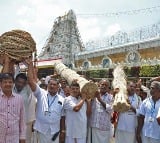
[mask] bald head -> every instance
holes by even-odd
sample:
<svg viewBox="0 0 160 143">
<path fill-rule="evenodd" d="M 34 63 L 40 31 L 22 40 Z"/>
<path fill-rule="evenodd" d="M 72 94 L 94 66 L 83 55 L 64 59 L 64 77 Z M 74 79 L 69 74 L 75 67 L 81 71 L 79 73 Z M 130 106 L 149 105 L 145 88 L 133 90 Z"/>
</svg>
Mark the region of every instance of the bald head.
<svg viewBox="0 0 160 143">
<path fill-rule="evenodd" d="M 109 92 L 109 86 L 110 84 L 108 80 L 104 79 L 103 79 L 99 82 L 100 88 L 100 93 L 102 94 L 106 94 L 104 93 Z"/>
</svg>

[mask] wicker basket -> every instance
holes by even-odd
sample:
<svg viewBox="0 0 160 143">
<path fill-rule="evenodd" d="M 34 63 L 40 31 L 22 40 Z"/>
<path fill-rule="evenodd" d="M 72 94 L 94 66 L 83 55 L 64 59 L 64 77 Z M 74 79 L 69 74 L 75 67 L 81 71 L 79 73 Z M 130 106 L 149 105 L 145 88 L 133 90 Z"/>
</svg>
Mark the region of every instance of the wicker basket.
<svg viewBox="0 0 160 143">
<path fill-rule="evenodd" d="M 21 61 L 26 58 L 27 58 L 33 54 L 34 52 L 36 55 L 36 44 L 35 42 L 29 33 L 25 31 L 19 30 L 11 30 L 13 31 L 6 32 L 0 36 L 0 56 L 3 56 L 5 54 L 9 56 L 10 58 L 20 62 Z"/>
</svg>

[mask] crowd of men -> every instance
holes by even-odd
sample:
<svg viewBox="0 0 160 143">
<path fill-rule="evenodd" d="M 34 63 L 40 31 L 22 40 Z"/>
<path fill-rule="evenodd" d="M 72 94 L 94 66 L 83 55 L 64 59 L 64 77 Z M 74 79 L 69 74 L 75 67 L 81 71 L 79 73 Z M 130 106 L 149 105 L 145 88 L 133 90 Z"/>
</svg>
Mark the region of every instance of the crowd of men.
<svg viewBox="0 0 160 143">
<path fill-rule="evenodd" d="M 27 74 L 19 72 L 14 78 L 10 71 L 11 71 L 10 58 L 6 57 L 0 79 L 0 85 L 1 89 L 0 94 L 0 143 L 160 143 L 160 85 L 159 78 L 154 78 L 150 85 L 150 89 L 142 85 L 141 80 L 136 81 L 128 81 L 127 89 L 128 97 L 128 102 L 130 105 L 130 109 L 125 112 L 115 112 L 113 109 L 113 105 L 114 97 L 118 91 L 117 89 L 112 89 L 110 82 L 106 79 L 102 79 L 96 83 L 100 90 L 95 93 L 95 98 L 91 100 L 86 100 L 86 93 L 80 93 L 80 85 L 74 80 L 71 85 L 68 85 L 66 80 L 62 78 L 60 79 L 50 76 L 43 78 L 39 81 L 37 81 L 37 76 L 31 58 L 24 60 L 25 65 L 27 65 L 28 69 Z"/>
</svg>

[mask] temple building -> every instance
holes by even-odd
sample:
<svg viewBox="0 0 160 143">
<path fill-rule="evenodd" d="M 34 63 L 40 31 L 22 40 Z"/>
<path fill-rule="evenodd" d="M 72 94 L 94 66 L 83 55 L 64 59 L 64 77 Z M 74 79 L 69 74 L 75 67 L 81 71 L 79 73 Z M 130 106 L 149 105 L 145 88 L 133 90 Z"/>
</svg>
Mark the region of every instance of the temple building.
<svg viewBox="0 0 160 143">
<path fill-rule="evenodd" d="M 62 62 L 66 65 L 72 68 L 75 66 L 74 63 L 76 54 L 80 53 L 80 52 L 84 51 L 84 46 L 77 26 L 77 22 L 75 13 L 72 11 L 74 10 L 70 10 L 68 13 L 63 16 L 59 16 L 55 21 L 52 29 L 44 47 L 43 48 L 39 56 L 40 61 L 41 60 L 54 58 L 62 58 Z"/>
<path fill-rule="evenodd" d="M 75 62 L 77 66 L 77 68 L 83 69 L 104 68 L 113 68 L 118 64 L 123 64 L 121 65 L 132 67 L 132 66 L 153 65 L 160 64 L 160 23 L 152 25 L 151 25 L 142 29 L 142 28 L 136 30 L 129 33 L 119 32 L 111 37 L 106 38 L 98 41 L 91 41 L 87 43 L 85 47 L 85 51 L 81 52 L 82 53 L 77 54 Z"/>
<path fill-rule="evenodd" d="M 77 26 L 77 22 L 75 13 L 71 9 L 68 13 L 63 16 L 58 17 L 55 21 L 51 32 L 38 58 L 42 61 L 45 60 L 56 59 L 60 59 L 64 64 L 77 71 L 81 70 L 104 69 L 109 68 L 113 68 L 119 64 L 130 67 L 146 65 L 155 65 L 160 64 L 160 23 L 155 24 L 140 28 L 130 32 L 129 33 L 120 31 L 115 34 L 115 35 L 97 40 L 89 41 L 84 45 L 81 39 L 80 33 Z"/>
</svg>

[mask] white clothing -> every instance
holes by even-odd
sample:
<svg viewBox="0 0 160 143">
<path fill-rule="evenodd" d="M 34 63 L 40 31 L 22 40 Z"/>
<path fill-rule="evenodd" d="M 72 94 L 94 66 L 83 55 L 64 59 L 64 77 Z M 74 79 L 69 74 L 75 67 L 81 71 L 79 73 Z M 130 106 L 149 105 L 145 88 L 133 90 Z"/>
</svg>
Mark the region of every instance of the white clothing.
<svg viewBox="0 0 160 143">
<path fill-rule="evenodd" d="M 136 143 L 136 140 L 135 133 L 130 132 L 126 131 L 118 130 L 117 128 L 115 136 L 115 143 Z"/>
<path fill-rule="evenodd" d="M 143 92 L 147 93 L 147 97 L 150 97 L 151 96 L 150 91 L 150 89 L 143 85 L 141 85 L 141 90 L 142 88 Z"/>
<path fill-rule="evenodd" d="M 26 143 L 30 143 L 31 142 L 32 132 L 32 126 L 34 120 L 35 122 L 35 117 L 36 99 L 33 95 L 33 93 L 30 88 L 29 85 L 27 85 L 23 88 L 21 92 L 18 92 L 15 86 L 15 84 L 12 91 L 13 91 L 13 92 L 22 96 L 24 101 L 25 114 L 26 128 Z"/>
<path fill-rule="evenodd" d="M 160 117 L 160 107 L 158 110 L 157 117 L 156 118 Z"/>
<path fill-rule="evenodd" d="M 110 137 L 111 135 L 110 139 L 110 143 L 114 143 L 115 141 L 114 136 L 113 138 L 114 132 L 114 124 L 112 124 L 110 132 Z"/>
<path fill-rule="evenodd" d="M 39 143 L 59 143 L 59 134 L 54 142 L 53 140 L 52 142 L 52 138 L 53 136 L 49 130 L 46 134 L 40 133 L 42 132 L 37 132 L 38 137 L 39 139 Z"/>
<path fill-rule="evenodd" d="M 132 111 L 128 111 L 128 112 L 121 113 L 119 114 L 119 118 L 118 122 L 117 129 L 124 131 L 132 132 L 136 132 L 135 131 L 137 124 L 137 118 L 136 114 Z"/>
<path fill-rule="evenodd" d="M 27 123 L 26 126 L 26 143 L 31 143 L 32 133 L 32 126 L 33 122 L 29 122 L 31 123 Z"/>
<path fill-rule="evenodd" d="M 115 143 L 115 139 L 116 138 L 112 137 L 111 136 L 110 141 L 109 143 Z"/>
<path fill-rule="evenodd" d="M 103 131 L 97 128 L 89 128 L 88 141 L 87 143 L 109 143 L 111 138 L 111 134 L 110 131 Z"/>
<path fill-rule="evenodd" d="M 34 129 L 44 134 L 45 134 L 49 131 L 47 130 L 51 130 L 51 134 L 53 135 L 54 134 L 60 130 L 60 120 L 62 115 L 63 117 L 62 111 L 64 99 L 59 95 L 57 94 L 53 96 L 50 95 L 46 90 L 42 89 L 37 85 L 36 90 L 34 93 L 34 94 L 37 99 L 36 117 L 36 120 L 34 125 Z"/>
<path fill-rule="evenodd" d="M 38 132 L 34 130 L 34 132 L 32 132 L 32 136 L 31 141 L 30 143 L 39 143 L 38 135 L 37 134 Z"/>
<path fill-rule="evenodd" d="M 111 127 L 110 132 L 112 138 L 114 134 L 114 124 L 111 124 Z"/>
<path fill-rule="evenodd" d="M 48 85 L 48 81 L 51 79 L 51 76 L 46 76 L 45 80 L 45 84 Z"/>
<path fill-rule="evenodd" d="M 59 90 L 61 91 L 59 91 L 59 95 L 61 95 L 64 99 L 66 97 L 64 93 L 64 91 L 61 87 Z"/>
<path fill-rule="evenodd" d="M 26 123 L 29 123 L 34 121 L 35 119 L 35 111 L 36 103 L 36 99 L 33 95 L 33 93 L 29 85 L 28 84 L 19 92 L 18 92 L 14 84 L 12 91 L 12 92 L 20 95 L 23 97 L 25 110 Z M 15 77 L 21 72 L 20 67 L 21 66 L 17 65 L 15 67 L 15 72 L 14 77 Z"/>
<path fill-rule="evenodd" d="M 77 138 L 67 137 L 66 135 L 65 143 L 86 143 L 86 138 Z"/>
<path fill-rule="evenodd" d="M 137 125 L 137 117 L 135 113 L 133 111 L 129 110 L 130 111 L 124 112 L 119 114 L 118 125 L 117 124 L 117 129 L 124 131 L 130 132 L 134 132 L 135 134 L 135 130 Z M 135 94 L 131 96 L 129 96 L 129 100 L 132 106 L 137 109 L 138 108 L 140 103 L 139 104 L 138 98 L 136 94 Z"/>
<path fill-rule="evenodd" d="M 142 143 L 160 143 L 160 139 L 155 139 L 148 137 L 142 136 Z"/>
<path fill-rule="evenodd" d="M 72 96 L 69 96 L 65 98 L 64 103 L 65 116 L 66 118 L 65 117 L 66 127 L 66 136 L 73 138 L 86 138 L 87 134 L 87 116 L 86 114 L 87 106 L 85 102 L 84 103 L 81 108 L 78 112 L 73 111 L 73 109 L 76 105 L 77 104 L 80 102 L 81 98 L 79 97 L 78 99 Z"/>
<path fill-rule="evenodd" d="M 141 105 L 140 108 L 140 114 L 145 116 L 144 123 L 142 131 L 142 133 L 144 136 L 149 137 L 154 139 L 158 139 L 159 141 L 160 137 L 160 127 L 156 119 L 159 115 L 158 114 L 160 107 L 160 99 L 157 101 L 155 105 L 154 104 L 153 99 L 152 101 L 152 97 L 148 97 L 150 98 L 145 99 Z"/>
<path fill-rule="evenodd" d="M 33 95 L 33 93 L 30 88 L 29 85 L 26 85 L 22 90 L 21 92 L 18 92 L 15 86 L 14 86 L 12 91 L 14 91 L 12 92 L 20 95 L 23 97 L 25 110 L 26 123 L 29 123 L 34 121 L 35 119 L 35 113 L 36 103 L 36 99 Z"/>
</svg>

